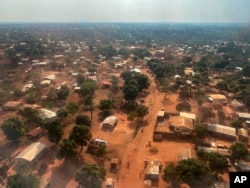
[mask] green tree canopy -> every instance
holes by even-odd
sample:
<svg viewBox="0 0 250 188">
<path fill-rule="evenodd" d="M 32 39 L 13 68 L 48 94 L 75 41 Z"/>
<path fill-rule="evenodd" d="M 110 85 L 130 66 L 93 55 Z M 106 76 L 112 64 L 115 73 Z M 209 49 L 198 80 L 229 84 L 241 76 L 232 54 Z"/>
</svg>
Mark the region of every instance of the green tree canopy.
<svg viewBox="0 0 250 188">
<path fill-rule="evenodd" d="M 102 186 L 102 181 L 103 181 L 106 174 L 106 173 L 105 169 L 101 167 L 96 164 L 85 164 L 76 172 L 75 179 L 79 184 L 82 188 L 101 188 Z"/>
<path fill-rule="evenodd" d="M 250 77 L 250 66 L 248 65 L 244 67 L 242 71 L 243 76 Z"/>
<path fill-rule="evenodd" d="M 107 99 L 102 99 L 104 100 L 101 100 L 99 105 L 99 109 L 102 110 L 109 109 L 107 110 L 111 109 L 112 105 L 113 105 L 111 100 Z"/>
<path fill-rule="evenodd" d="M 234 143 L 234 144 L 230 146 L 229 151 L 231 154 L 231 158 L 234 160 L 238 160 L 242 159 L 249 154 L 247 147 L 244 143 L 240 142 L 238 142 Z"/>
<path fill-rule="evenodd" d="M 8 140 L 12 141 L 14 142 L 19 140 L 19 138 L 25 135 L 25 130 L 22 122 L 19 118 L 13 117 L 11 118 L 10 118 L 4 121 L 1 127 L 2 127 L 2 129 Z"/>
<path fill-rule="evenodd" d="M 136 99 L 138 95 L 138 90 L 135 86 L 131 85 L 125 85 L 123 90 L 124 98 L 125 100 L 132 101 Z"/>
<path fill-rule="evenodd" d="M 59 120 L 56 118 L 52 118 L 54 119 L 46 119 L 44 123 L 44 127 L 48 130 L 48 139 L 52 142 L 58 144 L 62 138 L 63 134 L 63 130 L 62 125 L 61 125 Z"/>
<path fill-rule="evenodd" d="M 208 134 L 208 130 L 207 127 L 202 124 L 195 124 L 193 131 L 194 131 L 195 136 L 197 139 L 198 143 L 203 141 Z"/>
<path fill-rule="evenodd" d="M 91 118 L 90 120 L 89 116 L 82 114 L 80 114 L 76 116 L 75 120 L 75 124 L 78 125 L 84 125 L 89 127 L 90 125 L 91 127 Z"/>
<path fill-rule="evenodd" d="M 60 89 L 58 90 L 57 91 L 57 98 L 60 100 L 64 100 L 68 97 L 70 89 L 69 91 L 69 89 L 66 85 L 62 85 Z"/>
<path fill-rule="evenodd" d="M 242 122 L 239 120 L 235 120 L 231 122 L 231 126 L 235 128 L 242 128 L 243 126 L 242 127 Z"/>
<path fill-rule="evenodd" d="M 8 177 L 7 182 L 6 188 L 36 188 L 40 187 L 41 180 L 36 176 L 32 174 L 25 175 L 18 173 Z"/>
<path fill-rule="evenodd" d="M 68 117 L 68 112 L 65 108 L 62 108 L 58 109 L 57 113 L 56 111 L 57 117 L 62 119 Z"/>
<path fill-rule="evenodd" d="M 176 168 L 175 168 L 178 173 L 181 180 L 187 183 L 190 187 L 194 188 L 207 187 L 211 187 L 213 181 L 212 176 L 211 170 L 209 168 L 205 163 L 199 160 L 195 159 L 185 159 L 176 164 Z"/>
<path fill-rule="evenodd" d="M 67 161 L 71 159 L 77 155 L 77 146 L 74 140 L 68 139 L 63 139 L 63 142 L 59 145 L 59 149 L 57 154 L 57 158 L 60 159 L 65 159 Z"/>
<path fill-rule="evenodd" d="M 215 115 L 215 113 L 214 113 L 212 108 L 207 107 L 203 107 L 200 109 L 201 115 L 201 122 L 205 122 L 210 118 L 214 117 Z"/>
<path fill-rule="evenodd" d="M 208 158 L 209 166 L 211 170 L 217 174 L 218 173 L 223 173 L 227 170 L 228 164 L 227 158 L 223 155 L 216 152 L 211 152 L 210 154 L 209 152 Z"/>
<path fill-rule="evenodd" d="M 184 101 L 181 102 L 176 105 L 176 109 L 177 111 L 181 111 L 190 112 L 191 110 L 191 106 L 188 102 Z"/>
<path fill-rule="evenodd" d="M 84 81 L 80 87 L 81 87 L 80 91 L 79 91 L 82 96 L 91 95 L 93 95 L 95 90 L 98 88 L 97 83 L 93 80 L 87 80 L 85 81 Z"/>
<path fill-rule="evenodd" d="M 136 110 L 137 117 L 141 119 L 142 120 L 143 120 L 145 116 L 149 113 L 148 108 L 148 107 L 142 104 L 139 104 L 136 109 L 135 112 Z"/>
<path fill-rule="evenodd" d="M 66 107 L 66 109 L 68 112 L 68 114 L 75 114 L 78 110 L 79 108 L 77 104 L 72 102 L 69 102 Z"/>
<path fill-rule="evenodd" d="M 172 186 L 172 187 L 176 188 L 179 187 L 180 179 L 178 171 L 176 169 L 176 165 L 174 163 L 170 163 L 170 164 L 166 166 L 164 170 L 163 179 L 168 182 L 171 182 Z"/>
<path fill-rule="evenodd" d="M 89 140 L 92 138 L 92 135 L 90 131 L 89 127 L 88 127 L 84 125 L 75 125 L 70 134 L 69 139 L 73 140 L 75 143 L 81 147 L 80 154 L 81 152 L 83 148 L 83 147 L 87 145 Z"/>
</svg>

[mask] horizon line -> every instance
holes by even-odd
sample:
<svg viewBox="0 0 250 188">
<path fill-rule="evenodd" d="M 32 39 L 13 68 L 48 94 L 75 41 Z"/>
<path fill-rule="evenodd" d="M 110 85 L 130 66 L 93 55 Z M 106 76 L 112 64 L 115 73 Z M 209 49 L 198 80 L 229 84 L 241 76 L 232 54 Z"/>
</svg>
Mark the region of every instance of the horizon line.
<svg viewBox="0 0 250 188">
<path fill-rule="evenodd" d="M 39 22 L 31 21 L 0 21 L 0 24 L 231 24 L 250 24 L 249 22 L 211 22 L 205 21 L 205 22 L 187 21 L 127 21 L 129 22 L 121 21 L 116 21 L 112 22 L 106 21 L 90 21 L 92 22 L 84 21 L 37 21 Z"/>
</svg>

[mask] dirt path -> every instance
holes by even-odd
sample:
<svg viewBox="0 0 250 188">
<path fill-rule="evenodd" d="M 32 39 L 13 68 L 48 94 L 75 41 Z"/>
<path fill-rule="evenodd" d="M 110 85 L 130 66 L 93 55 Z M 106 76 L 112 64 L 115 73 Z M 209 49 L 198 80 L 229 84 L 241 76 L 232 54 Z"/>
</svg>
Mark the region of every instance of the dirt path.
<svg viewBox="0 0 250 188">
<path fill-rule="evenodd" d="M 143 160 L 149 156 L 150 156 L 149 149 L 147 146 L 148 142 L 152 140 L 152 135 L 156 119 L 156 115 L 158 110 L 161 105 L 161 100 L 159 97 L 159 93 L 156 87 L 156 85 L 152 77 L 148 75 L 150 79 L 151 84 L 149 89 L 150 93 L 146 100 L 146 104 L 149 109 L 149 115 L 144 119 L 148 119 L 148 126 L 143 128 L 143 134 L 140 130 L 136 137 L 130 142 L 126 148 L 124 148 L 121 169 L 119 173 L 119 178 L 117 184 L 117 188 L 138 187 L 144 187 L 143 178 L 142 173 L 143 175 L 143 168 L 144 164 Z"/>
</svg>

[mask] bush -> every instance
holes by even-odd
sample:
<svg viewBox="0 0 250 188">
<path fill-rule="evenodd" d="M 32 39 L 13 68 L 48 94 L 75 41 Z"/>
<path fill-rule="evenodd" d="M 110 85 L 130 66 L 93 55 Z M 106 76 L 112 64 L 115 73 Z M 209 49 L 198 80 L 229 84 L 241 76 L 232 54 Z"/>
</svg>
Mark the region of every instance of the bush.
<svg viewBox="0 0 250 188">
<path fill-rule="evenodd" d="M 176 105 L 176 109 L 177 111 L 181 111 L 190 112 L 191 110 L 191 106 L 188 102 L 184 101 L 182 102 L 181 102 Z"/>
</svg>

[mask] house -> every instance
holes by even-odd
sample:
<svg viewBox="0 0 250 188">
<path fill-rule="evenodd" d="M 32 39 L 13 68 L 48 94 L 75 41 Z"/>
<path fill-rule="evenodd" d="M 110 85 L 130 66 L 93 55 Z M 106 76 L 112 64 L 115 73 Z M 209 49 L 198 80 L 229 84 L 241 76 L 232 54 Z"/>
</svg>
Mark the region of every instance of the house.
<svg viewBox="0 0 250 188">
<path fill-rule="evenodd" d="M 113 158 L 111 159 L 110 172 L 116 172 L 118 168 L 118 166 L 120 162 L 121 161 L 117 158 Z"/>
<path fill-rule="evenodd" d="M 40 85 L 47 86 L 51 84 L 51 80 L 44 80 L 40 82 Z"/>
<path fill-rule="evenodd" d="M 64 55 L 54 55 L 55 60 L 56 59 L 59 59 L 64 57 Z"/>
<path fill-rule="evenodd" d="M 242 172 L 250 172 L 250 166 L 245 162 L 241 161 L 237 163 L 235 163 L 235 164 L 241 173 Z"/>
<path fill-rule="evenodd" d="M 40 138 L 45 132 L 46 131 L 42 128 L 40 127 L 36 127 L 32 129 L 31 129 L 26 135 L 28 139 L 33 140 Z"/>
<path fill-rule="evenodd" d="M 240 120 L 245 121 L 247 121 L 248 120 L 249 122 L 250 118 L 250 113 L 240 112 L 238 112 L 236 113 Z"/>
<path fill-rule="evenodd" d="M 237 137 L 235 128 L 222 125 L 216 124 L 208 124 L 207 127 L 208 131 L 214 135 L 215 136 L 222 137 L 226 139 L 232 140 L 236 140 L 236 136 Z"/>
<path fill-rule="evenodd" d="M 145 179 L 148 179 L 154 181 L 158 181 L 161 169 L 161 161 L 153 160 L 151 162 L 150 160 L 147 164 L 146 168 Z"/>
<path fill-rule="evenodd" d="M 46 145 L 41 143 L 42 142 L 35 142 L 31 144 L 25 149 L 15 157 L 17 160 L 17 162 L 22 162 L 20 163 L 27 162 L 36 162 L 39 158 L 40 157 L 41 157 L 46 148 Z"/>
<path fill-rule="evenodd" d="M 141 73 L 141 70 L 138 68 L 133 68 L 135 69 L 131 69 L 130 72 Z"/>
<path fill-rule="evenodd" d="M 196 119 L 196 115 L 191 113 L 181 112 L 180 111 L 180 116 L 183 117 L 195 120 Z"/>
<path fill-rule="evenodd" d="M 192 131 L 194 127 L 194 123 L 193 119 L 187 118 L 188 117 L 178 116 L 170 116 L 169 121 L 169 125 L 170 129 L 172 129 L 175 133 L 186 134 L 184 135 L 192 134 Z"/>
<path fill-rule="evenodd" d="M 56 112 L 54 112 L 44 108 L 40 108 L 38 109 L 39 115 L 39 117 L 44 120 L 47 119 L 53 118 L 57 116 Z"/>
<path fill-rule="evenodd" d="M 29 83 L 25 84 L 22 90 L 22 92 L 25 92 L 32 88 L 33 88 L 34 84 L 33 86 L 33 83 Z"/>
<path fill-rule="evenodd" d="M 184 74 L 190 76 L 190 75 L 193 76 L 195 75 L 195 71 L 194 73 L 193 68 L 185 68 L 184 70 Z"/>
<path fill-rule="evenodd" d="M 225 95 L 219 94 L 212 94 L 208 95 L 209 102 L 210 101 L 214 103 L 216 102 L 225 103 L 227 101 L 227 97 Z"/>
<path fill-rule="evenodd" d="M 102 128 L 103 130 L 107 130 L 112 131 L 115 127 L 117 124 L 118 120 L 116 116 L 108 116 L 107 119 L 106 117 L 102 123 Z"/>
<path fill-rule="evenodd" d="M 229 157 L 231 155 L 228 150 L 229 149 L 222 149 L 210 147 L 199 146 L 198 145 L 197 150 L 202 150 L 208 153 L 215 152 L 216 152 L 222 155 Z"/>
<path fill-rule="evenodd" d="M 105 188 L 114 188 L 115 186 L 115 180 L 112 178 L 107 178 L 105 182 Z"/>
<path fill-rule="evenodd" d="M 240 128 L 239 130 L 238 128 L 238 139 L 243 142 L 247 142 L 248 140 L 248 130 L 244 128 Z"/>
<path fill-rule="evenodd" d="M 21 107 L 23 103 L 24 102 L 18 101 L 8 101 L 3 105 L 3 109 L 8 110 L 18 110 L 20 106 Z"/>
<path fill-rule="evenodd" d="M 92 153 L 96 152 L 97 149 L 103 146 L 106 146 L 107 145 L 107 141 L 102 139 L 96 138 L 92 138 L 89 142 L 87 148 L 87 152 Z"/>
<path fill-rule="evenodd" d="M 44 80 L 48 80 L 53 81 L 56 79 L 56 76 L 53 74 L 50 75 L 45 77 L 44 76 Z"/>
<path fill-rule="evenodd" d="M 230 107 L 235 110 L 240 110 L 244 109 L 245 105 L 242 103 L 234 99 L 234 100 L 230 102 Z"/>
<path fill-rule="evenodd" d="M 163 122 L 164 121 L 165 113 L 163 110 L 161 110 L 157 112 L 157 121 L 159 122 Z"/>
<path fill-rule="evenodd" d="M 110 82 L 106 81 L 102 81 L 102 86 L 101 86 L 103 89 L 110 88 L 112 84 Z"/>
</svg>

